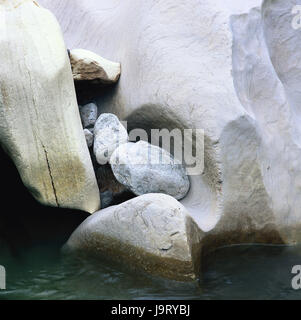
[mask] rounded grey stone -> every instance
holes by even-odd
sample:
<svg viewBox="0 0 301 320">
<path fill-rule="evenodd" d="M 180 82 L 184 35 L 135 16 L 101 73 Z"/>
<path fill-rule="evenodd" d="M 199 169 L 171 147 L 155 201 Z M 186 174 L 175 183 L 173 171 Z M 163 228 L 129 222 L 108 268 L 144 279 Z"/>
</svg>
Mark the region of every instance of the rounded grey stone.
<svg viewBox="0 0 301 320">
<path fill-rule="evenodd" d="M 115 149 L 120 145 L 128 142 L 128 134 L 125 128 L 114 114 L 104 113 L 100 115 L 95 124 L 94 131 L 95 140 L 94 141 L 94 153 L 96 157 L 98 163 L 101 165 L 108 163 L 111 156 Z"/>
<path fill-rule="evenodd" d="M 184 198 L 189 190 L 190 184 L 189 179 L 186 173 L 185 167 L 175 159 L 173 157 L 170 153 L 158 147 L 152 145 L 144 141 L 140 141 L 136 143 L 127 143 L 120 146 L 115 150 L 111 157 L 110 162 L 113 172 L 117 180 L 128 188 L 137 195 L 141 195 L 149 193 L 163 193 L 171 196 L 178 200 Z"/>
<path fill-rule="evenodd" d="M 80 106 L 79 109 L 82 122 L 84 128 L 89 128 L 93 127 L 96 121 L 97 117 L 97 107 L 95 103 L 90 103 L 83 106 Z"/>
</svg>

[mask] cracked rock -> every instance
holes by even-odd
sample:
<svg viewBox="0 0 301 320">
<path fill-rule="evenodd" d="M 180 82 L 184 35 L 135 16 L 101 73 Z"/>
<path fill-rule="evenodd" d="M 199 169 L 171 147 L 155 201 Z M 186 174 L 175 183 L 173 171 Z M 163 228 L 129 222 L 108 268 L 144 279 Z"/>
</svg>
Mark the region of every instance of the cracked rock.
<svg viewBox="0 0 301 320">
<path fill-rule="evenodd" d="M 100 208 L 99 192 L 94 171 L 81 124 L 70 65 L 65 45 L 59 25 L 52 13 L 38 6 L 33 1 L 14 1 L 2 0 L 0 4 L 1 25 L 0 32 L 0 88 L 0 143 L 10 156 L 16 166 L 24 184 L 30 191 L 37 201 L 45 205 L 67 208 L 77 209 L 92 213 Z"/>
</svg>

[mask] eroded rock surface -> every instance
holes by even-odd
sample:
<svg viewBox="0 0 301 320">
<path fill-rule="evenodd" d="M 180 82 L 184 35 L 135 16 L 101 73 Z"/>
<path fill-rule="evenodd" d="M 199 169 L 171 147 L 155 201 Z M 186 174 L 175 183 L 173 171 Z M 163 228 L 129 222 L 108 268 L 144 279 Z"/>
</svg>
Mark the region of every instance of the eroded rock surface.
<svg viewBox="0 0 301 320">
<path fill-rule="evenodd" d="M 301 198 L 300 127 L 300 56 L 301 30 L 292 28 L 292 7 L 301 4 L 301 0 L 247 0 L 243 1 L 229 0 L 206 1 L 164 0 L 142 2 L 137 0 L 92 0 L 88 1 L 60 0 L 40 0 L 54 11 L 66 31 L 65 36 L 69 46 L 82 46 L 121 62 L 123 67 L 123 75 L 113 95 L 99 98 L 104 112 L 114 112 L 119 118 L 128 120 L 128 126 L 147 128 L 202 128 L 205 133 L 205 169 L 202 175 L 191 177 L 191 189 L 182 202 L 207 236 L 207 246 L 217 246 L 233 243 L 249 242 L 272 243 L 300 243 L 301 218 L 300 205 Z M 74 15 L 88 23 L 75 24 L 72 19 Z M 139 8 L 133 17 L 133 6 Z M 83 40 L 81 34 L 88 35 Z M 201 142 L 195 141 L 195 147 Z"/>
<path fill-rule="evenodd" d="M 92 213 L 99 209 L 100 205 L 99 191 L 82 127 L 77 104 L 70 64 L 60 27 L 52 13 L 40 7 L 33 1 L 18 1 L 2 0 L 0 5 L 0 137 L 2 145 L 14 162 L 25 185 L 36 199 L 43 204 L 53 206 L 77 209 Z"/>
<path fill-rule="evenodd" d="M 159 194 L 147 194 L 115 206 L 99 211 L 84 221 L 73 233 L 64 248 L 65 253 L 69 253 L 98 256 L 105 256 L 118 263 L 143 270 L 149 273 L 177 280 L 193 280 L 198 278 L 200 261 L 200 240 L 198 228 L 196 224 L 182 205 L 170 196 Z"/>
</svg>

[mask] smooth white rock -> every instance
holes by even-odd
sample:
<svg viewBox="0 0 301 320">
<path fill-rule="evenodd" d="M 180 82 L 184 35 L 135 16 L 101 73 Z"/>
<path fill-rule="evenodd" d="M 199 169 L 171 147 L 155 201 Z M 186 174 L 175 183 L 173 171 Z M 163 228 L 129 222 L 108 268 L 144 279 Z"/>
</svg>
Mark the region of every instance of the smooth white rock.
<svg viewBox="0 0 301 320">
<path fill-rule="evenodd" d="M 131 268 L 135 267 L 150 273 L 178 280 L 193 280 L 197 278 L 200 264 L 200 243 L 201 233 L 196 224 L 182 205 L 172 197 L 161 194 L 148 194 L 133 199 L 116 206 L 101 210 L 85 220 L 73 233 L 64 247 L 64 251 L 69 253 L 89 255 L 109 258 Z"/>
<path fill-rule="evenodd" d="M 111 157 L 110 162 L 114 175 L 119 182 L 129 188 L 131 191 L 137 195 L 142 195 L 148 193 L 163 193 L 172 196 L 178 200 L 184 198 L 189 190 L 190 183 L 185 169 L 183 165 L 172 157 L 172 155 L 163 149 L 152 145 L 144 141 L 140 141 L 136 143 L 129 143 L 119 146 L 114 152 Z"/>
<path fill-rule="evenodd" d="M 42 8 L 34 1 L 1 0 L 0 5 L 0 137 L 1 143 L 16 165 L 24 184 L 38 201 L 46 205 L 83 210 L 92 213 L 100 208 L 99 192 L 89 152 L 86 143 L 81 123 L 69 60 L 59 24 L 51 12 Z"/>
<path fill-rule="evenodd" d="M 97 162 L 102 165 L 108 163 L 112 154 L 116 148 L 120 145 L 128 142 L 128 134 L 124 126 L 120 122 L 118 118 L 113 114 L 104 113 L 100 115 L 95 124 L 94 131 L 95 138 L 94 145 L 94 153 L 96 157 Z"/>
</svg>

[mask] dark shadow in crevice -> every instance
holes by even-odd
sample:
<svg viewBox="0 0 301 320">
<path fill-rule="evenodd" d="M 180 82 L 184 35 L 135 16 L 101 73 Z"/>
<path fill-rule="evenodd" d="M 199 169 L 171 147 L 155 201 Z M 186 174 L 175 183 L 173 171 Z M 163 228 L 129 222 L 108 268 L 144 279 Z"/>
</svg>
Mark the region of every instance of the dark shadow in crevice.
<svg viewBox="0 0 301 320">
<path fill-rule="evenodd" d="M 79 105 L 84 105 L 91 102 L 95 101 L 97 98 L 107 95 L 105 94 L 109 94 L 115 89 L 116 85 L 117 84 L 103 84 L 99 82 L 95 81 L 74 81 L 76 92 L 77 100 Z"/>
<path fill-rule="evenodd" d="M 6 153 L 0 147 L 0 172 L 2 172 L 1 195 L 2 200 L 0 214 L 0 243 L 4 244 L 15 257 L 19 256 L 24 250 L 36 245 L 53 244 L 59 247 L 65 242 L 80 223 L 90 215 L 87 213 L 75 210 L 56 208 L 44 206 L 37 202 L 26 188 L 22 182 L 19 174 L 15 166 Z"/>
</svg>

